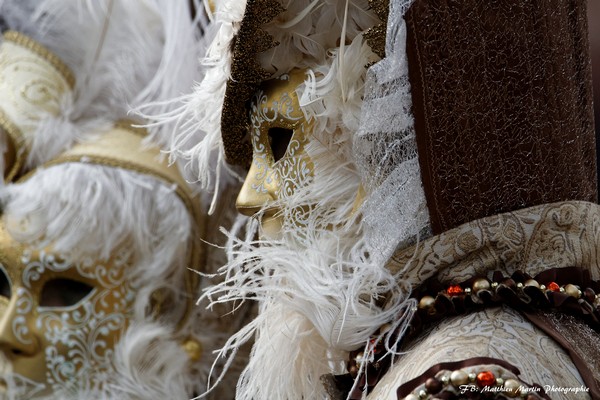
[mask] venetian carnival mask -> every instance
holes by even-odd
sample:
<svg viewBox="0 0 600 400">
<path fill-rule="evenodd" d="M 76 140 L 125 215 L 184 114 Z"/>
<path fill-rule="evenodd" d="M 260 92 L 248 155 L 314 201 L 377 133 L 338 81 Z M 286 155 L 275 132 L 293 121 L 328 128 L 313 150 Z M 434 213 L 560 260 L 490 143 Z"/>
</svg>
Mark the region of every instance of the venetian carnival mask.
<svg viewBox="0 0 600 400">
<path fill-rule="evenodd" d="M 12 220 L 8 211 L 0 216 L 0 398 L 25 399 L 79 393 L 104 393 L 115 373 L 117 354 L 127 353 L 121 341 L 128 328 L 159 320 L 163 325 L 174 328 L 173 341 L 180 345 L 193 361 L 199 360 L 202 348 L 193 337 L 179 336 L 190 315 L 198 279 L 195 273 L 179 275 L 168 271 L 184 264 L 188 267 L 200 265 L 200 246 L 187 242 L 182 232 L 172 243 L 162 238 L 151 243 L 158 254 L 161 246 L 173 252 L 173 258 L 158 264 L 163 279 L 149 277 L 144 283 L 154 278 L 157 287 L 150 290 L 147 285 L 131 282 L 133 268 L 151 268 L 152 259 L 162 260 L 153 253 L 141 263 L 137 253 L 143 245 L 130 245 L 133 228 L 120 235 L 112 231 L 84 239 L 101 243 L 108 237 L 117 239 L 104 258 L 96 257 L 94 252 L 67 246 L 66 253 L 55 252 L 53 246 L 60 249 L 59 238 L 41 237 L 48 245 L 42 249 L 28 245 L 30 238 L 20 241 L 21 236 L 10 234 L 21 231 L 20 220 Z M 114 193 L 115 204 L 136 204 L 136 228 L 140 218 L 149 221 L 149 226 L 166 225 L 164 221 L 182 207 L 186 210 L 173 226 L 187 226 L 181 221 L 190 218 L 190 233 L 201 221 L 197 200 L 176 166 L 159 157 L 160 149 L 143 142 L 148 133 L 143 129 L 133 127 L 131 121 L 115 121 L 115 126 L 106 132 L 91 130 L 94 140 L 84 140 L 45 160 L 42 169 L 27 160 L 37 133 L 62 133 L 52 124 L 57 120 L 75 125 L 63 112 L 62 106 L 72 100 L 75 76 L 59 58 L 39 43 L 20 33 L 11 31 L 4 34 L 0 49 L 0 137 L 6 142 L 5 165 L 6 199 L 14 182 L 45 178 L 39 173 L 59 164 L 75 163 L 122 170 L 118 177 L 134 173 L 136 185 L 128 185 L 130 192 L 118 190 L 120 184 L 106 185 L 92 177 L 76 189 L 93 197 L 104 191 Z M 44 222 L 50 225 L 62 217 L 67 227 L 82 225 L 80 217 L 89 203 L 58 199 L 55 191 L 50 194 L 30 183 L 31 190 L 43 204 L 62 204 L 64 208 Z M 142 204 L 129 198 L 135 193 L 156 201 Z M 90 213 L 95 222 L 86 225 L 97 226 L 102 213 Z M 157 232 L 146 228 L 141 242 Z M 155 183 L 164 187 L 165 192 L 149 189 Z M 65 182 L 75 175 L 64 172 Z M 182 204 L 173 204 L 172 198 L 179 198 Z M 113 202 L 97 202 L 113 208 Z M 73 257 L 70 251 L 87 256 Z M 120 228 L 129 226 L 119 219 Z M 16 207 L 29 203 L 15 201 Z M 164 206 L 159 214 L 157 203 Z"/>
<path fill-rule="evenodd" d="M 304 82 L 305 71 L 295 70 L 276 79 L 263 82 L 251 101 L 250 120 L 250 129 L 253 152 L 252 164 L 237 199 L 236 206 L 242 214 L 253 216 L 262 210 L 261 219 L 262 235 L 272 238 L 278 236 L 282 225 L 281 201 L 293 194 L 298 186 L 312 176 L 313 166 L 305 148 L 309 140 L 310 124 L 306 119 L 300 107 L 296 91 L 297 87 Z"/>
<path fill-rule="evenodd" d="M 98 388 L 102 383 L 102 372 L 110 369 L 113 356 L 113 348 L 125 330 L 131 317 L 134 292 L 125 279 L 127 260 L 115 256 L 104 262 L 89 259 L 71 260 L 48 249 L 40 251 L 34 251 L 14 240 L 2 225 L 0 229 L 0 338 L 1 350 L 8 365 L 3 368 L 10 383 L 11 394 L 43 395 L 73 387 Z M 94 370 L 87 382 L 78 382 L 77 377 Z"/>
</svg>

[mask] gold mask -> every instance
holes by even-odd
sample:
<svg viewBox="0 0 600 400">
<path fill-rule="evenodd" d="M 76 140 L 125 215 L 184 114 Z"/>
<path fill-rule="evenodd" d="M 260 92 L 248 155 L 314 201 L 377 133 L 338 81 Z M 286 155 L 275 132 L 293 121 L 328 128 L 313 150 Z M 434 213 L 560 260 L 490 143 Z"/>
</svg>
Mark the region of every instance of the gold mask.
<svg viewBox="0 0 600 400">
<path fill-rule="evenodd" d="M 8 233 L 2 223 L 0 227 L 0 348 L 13 374 L 9 374 L 11 394 L 44 395 L 73 387 L 97 388 L 102 385 L 103 372 L 112 369 L 113 348 L 125 330 L 131 317 L 134 292 L 125 278 L 127 260 L 115 257 L 103 263 L 87 259 L 70 262 L 50 250 L 34 251 L 15 241 Z M 89 379 L 81 383 L 80 375 Z"/>
<path fill-rule="evenodd" d="M 100 261 L 87 257 L 83 259 L 71 259 L 67 255 L 55 254 L 51 247 L 38 251 L 15 240 L 9 232 L 20 228 L 21 220 L 12 221 L 5 216 L 0 223 L 0 348 L 2 356 L 0 360 L 0 388 L 7 385 L 11 395 L 20 398 L 70 391 L 94 392 L 101 389 L 114 370 L 114 349 L 134 318 L 134 303 L 139 293 L 138 288 L 130 283 L 132 265 L 130 248 L 114 249 L 109 259 Z M 146 174 L 175 187 L 175 191 L 193 216 L 199 220 L 199 215 L 191 194 L 176 167 L 168 165 L 166 160 L 158 162 L 159 149 L 150 147 L 140 150 L 146 131 L 132 128 L 129 122 L 123 121 L 94 141 L 79 144 L 47 164 L 46 167 L 68 163 L 86 163 L 126 169 Z M 148 318 L 162 317 L 161 311 L 184 326 L 194 301 L 189 302 L 186 309 L 174 314 L 162 292 L 157 290 L 152 296 L 152 310 L 148 310 Z M 197 285 L 197 274 L 191 273 L 185 279 L 185 289 L 191 300 Z M 191 358 L 199 356 L 198 344 L 191 339 L 183 343 Z M 199 265 L 199 248 L 193 245 L 187 265 Z"/>
<path fill-rule="evenodd" d="M 295 90 L 304 81 L 305 71 L 295 70 L 278 78 L 263 83 L 253 98 L 250 115 L 253 157 L 250 169 L 236 201 L 237 208 L 243 214 L 252 216 L 261 211 L 261 235 L 271 238 L 279 236 L 282 224 L 282 215 L 277 203 L 293 194 L 298 186 L 304 183 L 313 174 L 313 165 L 305 150 L 311 128 L 302 111 Z"/>
</svg>

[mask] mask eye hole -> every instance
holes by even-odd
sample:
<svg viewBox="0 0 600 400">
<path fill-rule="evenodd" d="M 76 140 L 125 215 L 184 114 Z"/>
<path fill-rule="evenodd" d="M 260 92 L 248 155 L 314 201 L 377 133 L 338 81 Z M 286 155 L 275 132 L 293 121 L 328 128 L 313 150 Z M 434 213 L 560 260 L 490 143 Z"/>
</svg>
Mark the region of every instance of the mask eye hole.
<svg viewBox="0 0 600 400">
<path fill-rule="evenodd" d="M 0 296 L 8 298 L 12 297 L 11 296 L 11 288 L 10 281 L 4 270 L 0 267 Z"/>
<path fill-rule="evenodd" d="M 40 301 L 40 306 L 45 307 L 66 307 L 74 305 L 78 303 L 88 296 L 94 288 L 82 282 L 70 279 L 58 278 L 56 279 L 51 279 L 44 284 L 41 294 Z"/>
<path fill-rule="evenodd" d="M 287 150 L 289 144 L 293 135 L 293 130 L 278 127 L 274 127 L 269 129 L 268 133 L 270 145 L 274 159 L 275 163 L 276 162 L 283 158 Z"/>
</svg>

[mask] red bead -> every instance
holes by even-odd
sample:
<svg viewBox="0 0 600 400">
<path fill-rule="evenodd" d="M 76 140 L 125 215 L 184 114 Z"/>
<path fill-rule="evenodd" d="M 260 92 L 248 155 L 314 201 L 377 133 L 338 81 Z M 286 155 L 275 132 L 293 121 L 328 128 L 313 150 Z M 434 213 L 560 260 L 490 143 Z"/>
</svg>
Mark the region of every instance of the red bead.
<svg viewBox="0 0 600 400">
<path fill-rule="evenodd" d="M 551 282 L 547 285 L 547 289 L 551 291 L 556 292 L 560 290 L 560 289 L 559 285 L 555 282 Z"/>
<path fill-rule="evenodd" d="M 453 285 L 449 287 L 448 286 L 447 293 L 448 295 L 453 296 L 463 294 L 464 291 L 463 290 L 460 286 L 461 285 Z"/>
<path fill-rule="evenodd" d="M 496 383 L 496 379 L 492 372 L 488 371 L 484 371 L 477 374 L 476 380 L 477 384 L 481 387 L 494 385 Z"/>
<path fill-rule="evenodd" d="M 382 347 L 380 342 L 375 338 L 369 340 L 370 345 L 376 355 L 382 351 Z"/>
</svg>

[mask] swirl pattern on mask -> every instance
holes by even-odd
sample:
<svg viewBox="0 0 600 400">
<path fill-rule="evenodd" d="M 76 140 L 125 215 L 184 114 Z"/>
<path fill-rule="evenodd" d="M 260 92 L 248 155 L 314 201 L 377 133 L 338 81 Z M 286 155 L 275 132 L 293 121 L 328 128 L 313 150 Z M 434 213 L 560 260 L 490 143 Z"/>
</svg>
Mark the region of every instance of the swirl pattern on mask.
<svg viewBox="0 0 600 400">
<path fill-rule="evenodd" d="M 37 252 L 25 251 L 21 260 L 25 266 L 22 277 L 24 287 L 17 288 L 17 316 L 13 325 L 13 333 L 18 340 L 25 344 L 31 344 L 33 339 L 27 324 L 28 319 L 32 318 L 36 331 L 42 333 L 45 346 L 46 374 L 46 382 L 54 392 L 67 389 L 76 385 L 85 385 L 93 389 L 100 388 L 105 382 L 112 367 L 114 340 L 122 335 L 126 327 L 133 297 L 133 289 L 126 281 L 124 272 L 125 258 L 115 257 L 111 265 L 100 264 L 88 259 L 72 264 L 64 257 L 58 257 L 45 251 Z M 87 297 L 72 306 L 59 308 L 49 307 L 34 307 L 34 294 L 40 287 L 45 275 L 71 270 L 73 267 L 80 276 L 94 281 L 98 284 Z M 76 379 L 84 375 L 87 379 Z"/>
<path fill-rule="evenodd" d="M 271 194 L 274 200 L 283 199 L 292 195 L 298 185 L 304 184 L 311 173 L 310 161 L 307 157 L 304 148 L 308 140 L 305 123 L 297 102 L 290 93 L 282 93 L 278 99 L 269 99 L 268 95 L 263 90 L 259 90 L 255 95 L 251 108 L 251 124 L 254 155 L 253 163 L 256 168 L 256 172 L 252 188 L 258 192 Z M 286 150 L 285 155 L 279 160 L 275 161 L 270 146 L 267 132 L 270 127 L 289 129 L 294 131 Z"/>
</svg>

